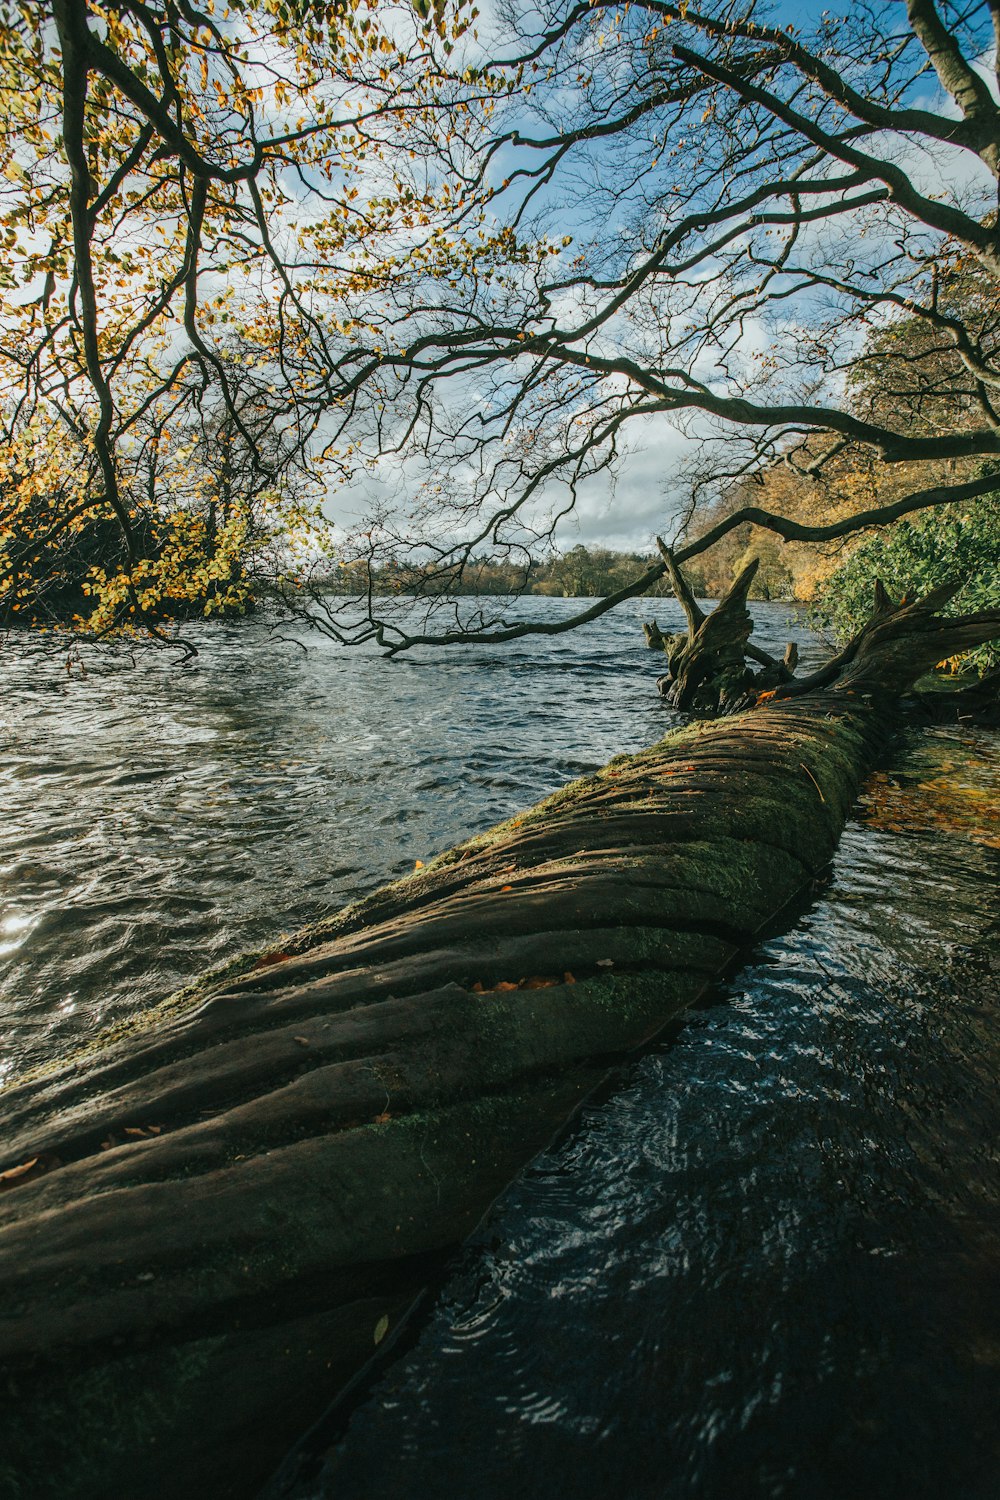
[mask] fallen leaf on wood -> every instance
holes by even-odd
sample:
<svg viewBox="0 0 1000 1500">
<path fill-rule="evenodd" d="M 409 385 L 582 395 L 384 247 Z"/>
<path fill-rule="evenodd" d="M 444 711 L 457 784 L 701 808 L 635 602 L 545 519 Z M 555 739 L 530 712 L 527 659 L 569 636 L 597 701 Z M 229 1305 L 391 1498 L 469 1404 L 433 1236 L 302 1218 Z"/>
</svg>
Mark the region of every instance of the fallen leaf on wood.
<svg viewBox="0 0 1000 1500">
<path fill-rule="evenodd" d="M 513 885 L 508 884 L 501 887 L 501 893 L 509 892 L 513 890 Z"/>
<path fill-rule="evenodd" d="M 293 1039 L 296 1043 L 302 1046 L 309 1046 L 310 1044 L 309 1039 L 303 1036 L 295 1036 Z"/>
<path fill-rule="evenodd" d="M 478 980 L 470 986 L 470 992 L 481 995 L 522 990 L 534 990 L 568 984 L 573 984 L 577 982 L 574 975 L 569 971 L 564 971 L 561 977 L 536 975 L 523 978 L 517 982 L 501 981 L 486 987 Z"/>
<path fill-rule="evenodd" d="M 38 1165 L 39 1158 L 35 1157 L 26 1162 L 0 1173 L 0 1182 L 14 1181 L 23 1177 Z"/>
<path fill-rule="evenodd" d="M 379 1114 L 374 1117 L 374 1123 L 383 1124 L 390 1122 L 392 1118 L 391 1112 L 386 1111 Z"/>
<path fill-rule="evenodd" d="M 389 1319 L 387 1315 L 383 1315 L 379 1320 L 375 1327 L 374 1334 L 374 1342 L 376 1346 L 382 1341 L 388 1332 L 389 1324 Z"/>
<path fill-rule="evenodd" d="M 261 955 L 255 962 L 253 966 L 256 969 L 262 968 L 286 961 L 292 958 L 292 954 L 285 952 L 278 952 Z"/>
</svg>

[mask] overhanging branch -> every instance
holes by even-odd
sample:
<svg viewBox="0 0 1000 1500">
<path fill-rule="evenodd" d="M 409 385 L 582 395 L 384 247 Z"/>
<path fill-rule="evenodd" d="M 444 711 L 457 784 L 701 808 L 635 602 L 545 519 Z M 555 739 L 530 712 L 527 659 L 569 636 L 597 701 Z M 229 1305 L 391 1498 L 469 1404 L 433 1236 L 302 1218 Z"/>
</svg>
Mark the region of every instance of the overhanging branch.
<svg viewBox="0 0 1000 1500">
<path fill-rule="evenodd" d="M 973 499 L 998 489 L 997 475 L 983 475 L 964 483 L 950 486 L 937 486 L 915 492 L 885 506 L 868 509 L 826 524 L 806 524 L 752 505 L 739 508 L 700 536 L 671 553 L 677 566 L 703 553 L 739 526 L 751 524 L 772 532 L 787 541 L 825 542 L 890 523 L 914 512 Z M 581 612 L 559 621 L 521 621 L 508 626 L 482 630 L 409 633 L 382 620 L 372 619 L 374 637 L 390 657 L 418 646 L 439 646 L 457 644 L 501 644 L 533 635 L 556 636 L 588 624 L 626 600 L 643 595 L 669 571 L 666 560 L 651 565 L 630 584 L 601 599 Z"/>
</svg>

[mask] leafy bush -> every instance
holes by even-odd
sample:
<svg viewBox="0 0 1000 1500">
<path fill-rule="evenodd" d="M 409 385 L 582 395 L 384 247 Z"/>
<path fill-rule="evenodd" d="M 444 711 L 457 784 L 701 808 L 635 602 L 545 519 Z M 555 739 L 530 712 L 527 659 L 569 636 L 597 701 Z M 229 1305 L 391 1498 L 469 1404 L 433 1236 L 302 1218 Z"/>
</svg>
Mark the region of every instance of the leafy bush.
<svg viewBox="0 0 1000 1500">
<path fill-rule="evenodd" d="M 848 639 L 866 622 L 872 611 L 875 580 L 880 578 L 893 598 L 922 595 L 937 585 L 960 578 L 964 584 L 945 613 L 966 613 L 1000 605 L 1000 493 L 969 502 L 930 511 L 912 520 L 904 520 L 868 538 L 826 582 L 814 614 L 841 639 Z M 1000 664 L 1000 643 L 994 642 L 966 655 L 962 664 L 984 671 Z"/>
</svg>

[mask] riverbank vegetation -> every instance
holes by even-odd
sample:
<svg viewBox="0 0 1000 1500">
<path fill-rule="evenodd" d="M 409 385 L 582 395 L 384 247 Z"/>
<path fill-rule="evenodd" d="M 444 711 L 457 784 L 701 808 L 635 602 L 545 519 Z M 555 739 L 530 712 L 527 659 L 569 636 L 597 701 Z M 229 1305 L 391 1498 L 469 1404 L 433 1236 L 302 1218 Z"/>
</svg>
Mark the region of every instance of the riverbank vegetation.
<svg viewBox="0 0 1000 1500">
<path fill-rule="evenodd" d="M 458 588 L 463 595 L 509 597 L 524 594 L 566 598 L 582 597 L 605 598 L 629 582 L 638 568 L 650 564 L 650 555 L 578 544 L 565 553 L 558 552 L 539 561 L 529 555 L 519 563 L 471 557 Z M 370 587 L 378 595 L 430 596 L 446 587 L 436 576 L 432 564 L 417 564 L 390 559 L 378 566 L 359 562 L 331 567 L 315 586 L 335 595 L 354 596 Z M 649 591 L 655 596 L 671 593 L 669 584 L 664 582 Z"/>
</svg>

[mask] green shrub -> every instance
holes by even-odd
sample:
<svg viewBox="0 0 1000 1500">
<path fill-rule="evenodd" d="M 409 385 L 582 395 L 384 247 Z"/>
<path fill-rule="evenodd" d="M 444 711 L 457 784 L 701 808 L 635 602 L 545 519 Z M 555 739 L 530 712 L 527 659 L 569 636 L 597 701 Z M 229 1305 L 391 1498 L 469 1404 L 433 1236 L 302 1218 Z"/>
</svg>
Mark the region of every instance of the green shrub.
<svg viewBox="0 0 1000 1500">
<path fill-rule="evenodd" d="M 927 512 L 911 520 L 903 520 L 869 537 L 826 582 L 813 615 L 844 641 L 859 630 L 872 613 L 875 579 L 881 580 L 893 598 L 922 595 L 939 584 L 961 578 L 963 586 L 945 611 L 949 614 L 967 613 L 1000 605 L 1000 493 Z M 994 642 L 968 654 L 962 664 L 982 671 L 1000 665 L 1000 642 Z"/>
</svg>

